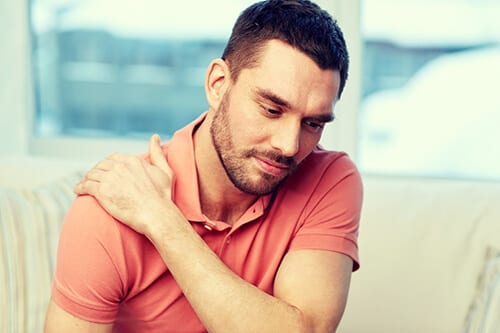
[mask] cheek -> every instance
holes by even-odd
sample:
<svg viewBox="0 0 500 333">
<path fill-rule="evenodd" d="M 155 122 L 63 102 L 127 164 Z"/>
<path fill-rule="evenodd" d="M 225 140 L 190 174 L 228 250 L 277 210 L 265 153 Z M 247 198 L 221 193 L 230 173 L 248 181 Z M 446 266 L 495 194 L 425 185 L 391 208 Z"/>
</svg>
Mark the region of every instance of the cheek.
<svg viewBox="0 0 500 333">
<path fill-rule="evenodd" d="M 269 122 L 267 122 L 250 106 L 250 108 L 243 109 L 239 109 L 239 111 L 234 113 L 234 118 L 232 122 L 232 131 L 235 141 L 238 141 L 245 145 L 252 144 L 260 144 L 266 141 L 269 136 L 269 133 L 272 133 L 274 129 L 270 126 Z"/>
<path fill-rule="evenodd" d="M 258 124 L 255 119 L 247 115 L 242 112 L 235 112 L 229 120 L 228 124 L 228 128 L 234 148 L 237 150 L 248 150 L 260 145 L 265 141 L 264 131 L 263 127 Z"/>
<path fill-rule="evenodd" d="M 247 146 L 253 146 L 256 148 L 261 145 L 265 143 L 268 137 L 266 128 L 257 124 L 252 125 L 252 123 L 248 122 L 244 122 L 242 127 L 238 128 L 235 132 L 235 136 L 238 137 L 241 143 Z"/>
</svg>

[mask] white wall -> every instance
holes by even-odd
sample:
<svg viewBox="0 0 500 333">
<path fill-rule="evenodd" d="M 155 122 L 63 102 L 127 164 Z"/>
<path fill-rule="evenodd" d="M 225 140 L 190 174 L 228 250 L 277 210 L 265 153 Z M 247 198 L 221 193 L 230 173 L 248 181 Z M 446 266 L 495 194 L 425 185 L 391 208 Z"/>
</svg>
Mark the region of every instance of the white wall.
<svg viewBox="0 0 500 333">
<path fill-rule="evenodd" d="M 0 155 L 25 153 L 27 149 L 29 122 L 30 97 L 29 88 L 30 84 L 28 58 L 30 44 L 28 38 L 29 34 L 27 22 L 27 9 L 26 1 L 22 0 L 11 1 L 7 0 L 0 0 Z"/>
</svg>

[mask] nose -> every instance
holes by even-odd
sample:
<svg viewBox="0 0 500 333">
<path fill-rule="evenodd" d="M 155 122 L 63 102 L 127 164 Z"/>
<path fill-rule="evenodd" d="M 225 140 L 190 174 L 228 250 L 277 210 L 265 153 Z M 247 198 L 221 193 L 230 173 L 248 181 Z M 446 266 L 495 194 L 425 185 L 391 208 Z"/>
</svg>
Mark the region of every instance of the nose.
<svg viewBox="0 0 500 333">
<path fill-rule="evenodd" d="M 276 128 L 273 134 L 271 143 L 274 148 L 280 151 L 283 156 L 290 157 L 294 157 L 298 153 L 300 145 L 300 134 L 301 128 L 300 124 L 287 124 L 283 126 Z"/>
</svg>

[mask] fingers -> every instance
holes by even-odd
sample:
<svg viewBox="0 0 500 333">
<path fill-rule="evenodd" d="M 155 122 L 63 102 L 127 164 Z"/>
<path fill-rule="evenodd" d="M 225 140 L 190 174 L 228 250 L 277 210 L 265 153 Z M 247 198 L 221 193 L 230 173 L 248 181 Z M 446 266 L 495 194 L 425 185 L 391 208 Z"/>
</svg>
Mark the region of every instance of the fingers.
<svg viewBox="0 0 500 333">
<path fill-rule="evenodd" d="M 149 153 L 152 164 L 156 166 L 169 175 L 171 174 L 171 170 L 167 163 L 160 144 L 160 138 L 158 134 L 154 134 L 150 139 L 149 144 Z"/>
<path fill-rule="evenodd" d="M 87 180 L 89 180 L 97 182 L 102 182 L 105 176 L 106 171 L 94 168 L 95 169 L 92 169 L 86 174 L 84 178 Z"/>
<path fill-rule="evenodd" d="M 112 157 L 105 159 L 98 162 L 93 168 L 94 169 L 105 171 L 107 171 L 111 170 L 114 164 L 114 161 L 110 159 Z"/>
<path fill-rule="evenodd" d="M 84 178 L 75 186 L 73 190 L 75 194 L 80 195 L 89 194 L 94 196 L 95 197 L 97 196 L 100 183 L 96 181 L 88 180 Z"/>
<path fill-rule="evenodd" d="M 100 185 L 103 181 L 105 176 L 106 171 L 97 168 L 96 166 L 87 173 L 74 188 L 74 192 L 77 194 L 87 194 L 96 195 Z"/>
<path fill-rule="evenodd" d="M 112 188 L 118 184 L 122 184 L 123 179 L 145 179 L 146 176 L 152 181 L 151 174 L 152 170 L 148 169 L 154 167 L 158 168 L 156 172 L 164 173 L 167 177 L 171 177 L 172 173 L 161 148 L 159 135 L 155 134 L 151 138 L 149 144 L 149 152 L 150 164 L 142 158 L 138 156 L 125 154 L 115 153 L 100 161 L 91 169 L 87 173 L 75 187 L 73 191 L 77 194 L 89 194 L 95 196 L 101 195 L 101 191 L 105 192 L 109 190 L 109 184 L 116 184 Z M 106 189 L 102 188 L 105 185 Z"/>
</svg>

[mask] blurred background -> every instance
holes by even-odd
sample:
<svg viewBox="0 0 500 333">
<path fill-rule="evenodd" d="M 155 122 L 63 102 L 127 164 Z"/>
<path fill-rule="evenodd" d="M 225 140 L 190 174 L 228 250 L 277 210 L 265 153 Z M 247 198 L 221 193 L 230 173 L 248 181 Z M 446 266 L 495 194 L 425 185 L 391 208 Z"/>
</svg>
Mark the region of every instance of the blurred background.
<svg viewBox="0 0 500 333">
<path fill-rule="evenodd" d="M 144 141 L 154 132 L 159 132 L 165 141 L 178 129 L 207 109 L 203 86 L 206 67 L 213 58 L 220 57 L 238 13 L 252 2 L 243 0 L 189 1 L 176 2 L 159 0 L 32 0 L 14 1 L 0 0 L 0 92 L 0 154 L 25 154 L 74 158 L 98 159 L 111 151 L 144 151 Z M 317 1 L 338 19 L 345 33 L 351 54 L 351 74 L 343 99 L 336 110 L 338 120 L 328 128 L 321 143 L 328 148 L 345 150 L 354 158 L 363 173 L 393 175 L 483 179 L 500 179 L 500 96 L 500 0 L 394 0 L 330 1 Z"/>
</svg>

